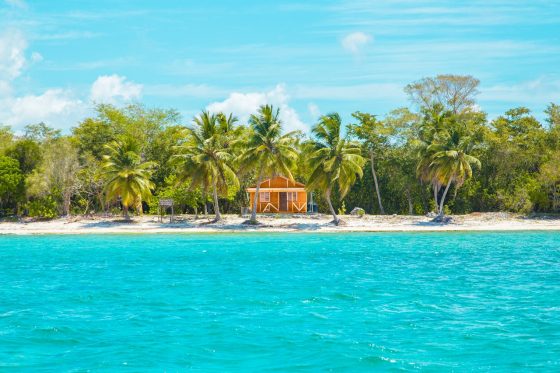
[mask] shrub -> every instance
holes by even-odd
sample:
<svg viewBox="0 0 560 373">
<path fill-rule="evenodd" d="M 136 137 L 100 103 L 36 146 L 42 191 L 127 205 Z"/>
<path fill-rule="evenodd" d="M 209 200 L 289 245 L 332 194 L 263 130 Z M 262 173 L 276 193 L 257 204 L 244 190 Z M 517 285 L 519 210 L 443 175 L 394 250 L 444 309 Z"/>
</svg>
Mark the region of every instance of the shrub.
<svg viewBox="0 0 560 373">
<path fill-rule="evenodd" d="M 59 215 L 58 210 L 58 204 L 56 200 L 51 196 L 47 196 L 42 198 L 36 199 L 27 203 L 25 207 L 28 211 L 28 216 L 32 217 L 36 217 L 50 219 L 55 218 Z"/>
<path fill-rule="evenodd" d="M 341 206 L 338 210 L 338 215 L 346 215 L 346 206 L 344 201 L 343 201 Z"/>
</svg>

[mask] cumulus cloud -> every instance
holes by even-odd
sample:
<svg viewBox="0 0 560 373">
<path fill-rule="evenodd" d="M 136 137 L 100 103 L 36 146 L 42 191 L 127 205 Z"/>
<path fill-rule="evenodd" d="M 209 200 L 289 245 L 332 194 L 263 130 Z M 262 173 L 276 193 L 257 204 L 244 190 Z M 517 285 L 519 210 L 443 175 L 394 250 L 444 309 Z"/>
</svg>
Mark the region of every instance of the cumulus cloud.
<svg viewBox="0 0 560 373">
<path fill-rule="evenodd" d="M 60 128 L 68 125 L 70 121 L 76 121 L 85 113 L 86 109 L 84 102 L 77 98 L 69 91 L 61 89 L 50 89 L 39 95 L 27 95 L 19 97 L 9 97 L 0 101 L 0 107 L 7 123 L 17 127 L 32 123 L 45 122 Z"/>
<path fill-rule="evenodd" d="M 0 35 L 0 123 L 10 125 L 17 130 L 28 124 L 36 123 L 41 121 L 57 128 L 66 129 L 74 125 L 85 116 L 90 114 L 91 106 L 90 100 L 99 103 L 119 103 L 140 98 L 143 86 L 127 80 L 125 76 L 113 75 L 99 76 L 92 84 L 88 99 L 87 94 L 78 94 L 67 89 L 51 88 L 41 92 L 36 92 L 20 95 L 14 93 L 13 86 L 23 74 L 26 68 L 42 61 L 43 57 L 39 52 L 33 52 L 26 56 L 28 44 L 23 34 L 17 30 L 11 30 Z M 11 1 L 13 6 L 26 5 L 22 2 Z"/>
<path fill-rule="evenodd" d="M 91 103 L 88 98 L 66 89 L 52 88 L 38 94 L 30 94 L 22 96 L 14 96 L 9 92 L 0 98 L 0 123 L 8 124 L 17 130 L 28 124 L 44 122 L 57 128 L 67 129 L 73 126 L 84 117 L 91 114 Z M 141 95 L 142 85 L 126 81 L 126 78 L 116 75 L 98 77 L 93 83 L 91 87 L 90 100 L 99 103 L 119 103 L 137 98 Z M 7 89 L 0 84 L 0 94 Z"/>
<path fill-rule="evenodd" d="M 91 87 L 90 99 L 97 103 L 115 103 L 137 99 L 141 96 L 143 87 L 141 84 L 138 84 L 128 81 L 126 77 L 113 74 L 115 75 L 106 75 L 98 77 Z"/>
<path fill-rule="evenodd" d="M 371 35 L 361 32 L 354 32 L 347 35 L 341 40 L 341 44 L 344 49 L 349 52 L 357 56 L 369 42 L 370 43 L 373 39 Z"/>
<path fill-rule="evenodd" d="M 211 103 L 206 109 L 212 112 L 216 112 L 233 113 L 238 116 L 242 122 L 246 122 L 251 114 L 255 113 L 261 105 L 270 104 L 280 109 L 280 118 L 283 124 L 285 130 L 289 131 L 294 130 L 307 130 L 308 126 L 300 120 L 299 116 L 295 110 L 289 106 L 289 97 L 285 89 L 284 85 L 280 84 L 273 89 L 267 92 L 259 92 L 245 93 L 233 92 L 224 101 Z"/>
</svg>

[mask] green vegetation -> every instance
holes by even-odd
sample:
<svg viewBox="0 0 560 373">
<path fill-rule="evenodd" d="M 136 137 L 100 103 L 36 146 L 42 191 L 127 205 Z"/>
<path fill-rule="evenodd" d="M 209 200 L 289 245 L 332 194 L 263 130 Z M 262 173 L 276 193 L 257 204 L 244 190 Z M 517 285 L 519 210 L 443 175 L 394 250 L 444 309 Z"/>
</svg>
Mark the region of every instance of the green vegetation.
<svg viewBox="0 0 560 373">
<path fill-rule="evenodd" d="M 314 137 L 309 143 L 305 152 L 311 170 L 307 187 L 312 190 L 318 190 L 322 192 L 332 215 L 334 224 L 339 225 L 340 221 L 333 206 L 331 198 L 333 190 L 337 187 L 341 199 L 347 194 L 358 176 L 362 178 L 365 160 L 362 156 L 359 144 L 341 136 L 342 123 L 339 114 L 329 114 L 321 118 L 319 122 L 312 130 Z M 340 211 L 345 213 L 345 205 L 343 201 L 343 207 Z"/>
<path fill-rule="evenodd" d="M 237 213 L 249 204 L 245 188 L 273 175 L 280 174 L 306 184 L 322 212 L 332 213 L 335 224 L 341 222 L 336 211 L 350 211 L 357 206 L 372 214 L 422 214 L 433 212 L 441 219 L 446 212 L 465 213 L 476 211 L 548 212 L 560 213 L 560 105 L 551 103 L 545 111 L 545 121 L 541 122 L 525 107 L 512 108 L 491 121 L 477 105 L 476 98 L 479 81 L 469 76 L 444 75 L 420 80 L 405 87 L 412 106 L 395 109 L 383 117 L 375 113 L 355 112 L 350 123 L 344 124 L 337 113 L 322 116 L 308 134 L 283 131 L 279 110 L 269 105 L 262 106 L 246 123 L 239 123 L 233 114 L 201 112 L 190 124 L 185 125 L 176 111 L 147 108 L 138 104 L 121 107 L 98 104 L 95 115 L 82 121 L 66 135 L 41 123 L 27 126 L 22 133 L 13 133 L 9 127 L 0 126 L 0 216 L 30 216 L 48 218 L 78 214 L 121 212 L 128 218 L 131 209 L 138 213 L 157 213 L 157 198 L 174 198 L 178 212 L 205 212 L 210 201 L 217 221 L 223 213 Z M 251 222 L 257 222 L 256 210 L 251 213 Z"/>
<path fill-rule="evenodd" d="M 142 198 L 149 198 L 154 185 L 150 180 L 152 168 L 155 166 L 155 162 L 147 161 L 143 162 L 138 152 L 138 148 L 135 142 L 129 137 L 121 141 L 114 141 L 106 146 L 108 154 L 104 156 L 104 161 L 101 166 L 102 174 L 106 182 L 105 192 L 108 200 L 120 199 L 126 220 L 129 220 L 129 208 L 134 207 L 137 211 L 141 211 L 142 207 Z"/>
<path fill-rule="evenodd" d="M 282 128 L 279 116 L 279 110 L 269 105 L 264 105 L 259 110 L 257 114 L 250 117 L 247 141 L 240 139 L 240 145 L 241 153 L 239 158 L 241 166 L 246 173 L 256 171 L 256 189 L 250 221 L 253 224 L 257 222 L 257 200 L 259 192 L 260 184 L 264 177 L 280 174 L 294 181 L 292 172 L 295 162 L 298 157 L 296 137 L 296 132 L 291 132 L 286 134 L 282 134 Z"/>
<path fill-rule="evenodd" d="M 179 161 L 178 173 L 181 181 L 190 183 L 192 189 L 199 188 L 206 192 L 211 186 L 215 216 L 215 222 L 222 220 L 219 206 L 219 194 L 227 197 L 228 186 L 239 187 L 239 182 L 233 166 L 234 154 L 232 147 L 233 142 L 236 138 L 234 124 L 236 120 L 232 115 L 228 118 L 223 115 L 215 115 L 205 111 L 194 119 L 194 126 L 186 129 L 184 137 L 185 141 L 178 146 L 176 155 Z"/>
</svg>

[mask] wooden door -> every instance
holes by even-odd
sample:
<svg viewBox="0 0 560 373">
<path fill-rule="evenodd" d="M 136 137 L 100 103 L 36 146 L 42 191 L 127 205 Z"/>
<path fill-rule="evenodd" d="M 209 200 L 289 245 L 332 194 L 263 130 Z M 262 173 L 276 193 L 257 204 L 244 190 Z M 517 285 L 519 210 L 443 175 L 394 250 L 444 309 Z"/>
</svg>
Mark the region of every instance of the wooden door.
<svg viewBox="0 0 560 373">
<path fill-rule="evenodd" d="M 287 194 L 286 192 L 280 192 L 279 195 L 279 209 L 284 212 L 288 211 L 288 207 Z"/>
</svg>

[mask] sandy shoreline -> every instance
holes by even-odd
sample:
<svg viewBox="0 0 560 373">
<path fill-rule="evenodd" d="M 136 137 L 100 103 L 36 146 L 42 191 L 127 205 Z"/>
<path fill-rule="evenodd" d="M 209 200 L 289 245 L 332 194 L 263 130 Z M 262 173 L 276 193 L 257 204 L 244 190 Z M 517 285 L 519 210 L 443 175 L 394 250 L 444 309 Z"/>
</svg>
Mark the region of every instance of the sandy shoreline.
<svg viewBox="0 0 560 373">
<path fill-rule="evenodd" d="M 560 217 L 545 217 L 529 218 L 517 215 L 502 213 L 475 213 L 467 215 L 453 216 L 453 222 L 446 224 L 433 223 L 428 216 L 366 216 L 361 218 L 353 216 L 343 216 L 346 225 L 338 226 L 330 225 L 331 217 L 327 215 L 307 216 L 263 216 L 258 218 L 262 225 L 256 227 L 242 224 L 245 218 L 228 214 L 221 223 L 211 223 L 209 219 L 201 218 L 197 219 L 193 216 L 180 216 L 175 223 L 169 223 L 168 218 L 161 224 L 155 216 L 135 217 L 132 223 L 122 222 L 119 217 L 105 218 L 77 217 L 56 219 L 47 221 L 21 222 L 0 222 L 0 234 L 21 235 L 52 234 L 95 234 L 118 233 L 150 234 L 157 233 L 203 233 L 226 232 L 400 232 L 475 231 L 560 230 Z"/>
</svg>

